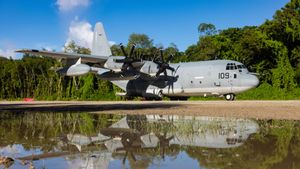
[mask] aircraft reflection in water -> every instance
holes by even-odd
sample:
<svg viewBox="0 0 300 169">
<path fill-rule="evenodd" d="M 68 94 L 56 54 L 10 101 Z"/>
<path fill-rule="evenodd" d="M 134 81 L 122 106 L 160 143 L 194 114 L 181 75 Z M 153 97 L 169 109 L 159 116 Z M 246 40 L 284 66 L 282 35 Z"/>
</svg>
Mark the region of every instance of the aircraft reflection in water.
<svg viewBox="0 0 300 169">
<path fill-rule="evenodd" d="M 119 121 L 108 128 L 102 129 L 98 135 L 99 136 L 90 137 L 79 135 L 68 135 L 68 140 L 77 147 L 99 141 L 104 141 L 107 148 L 113 152 L 114 151 L 122 146 L 122 140 L 139 141 L 141 147 L 155 147 L 159 146 L 160 138 L 169 140 L 169 144 L 174 144 L 192 146 L 196 146 L 212 148 L 229 148 L 239 146 L 247 139 L 249 135 L 256 132 L 259 126 L 253 120 L 235 119 L 231 119 L 212 117 L 172 116 L 146 115 L 148 116 L 141 116 L 126 116 Z M 148 122 L 148 126 L 144 127 L 153 127 L 150 132 L 142 128 L 143 122 Z M 190 132 L 184 131 L 186 130 L 190 130 Z M 132 119 L 136 117 L 139 119 Z"/>
<path fill-rule="evenodd" d="M 47 158 L 57 156 L 66 156 L 70 168 L 78 168 L 82 167 L 91 168 L 109 168 L 110 162 L 114 159 L 122 160 L 122 164 L 125 165 L 126 159 L 130 158 L 135 162 L 142 161 L 153 156 L 158 156 L 164 160 L 165 156 L 165 152 L 173 146 L 203 147 L 210 148 L 233 148 L 241 145 L 246 141 L 250 134 L 256 133 L 258 129 L 258 125 L 254 120 L 236 119 L 231 119 L 211 117 L 168 116 L 150 115 L 145 116 L 127 116 L 123 118 L 109 127 L 101 129 L 97 135 L 90 136 L 79 134 L 68 134 L 62 138 L 62 145 L 66 144 L 75 146 L 80 156 L 71 157 L 77 153 L 72 148 L 72 152 L 64 152 L 60 153 L 36 155 L 20 158 L 24 160 L 39 159 Z M 142 154 L 143 150 L 153 150 L 151 154 Z M 160 153 L 157 155 L 153 155 L 153 151 Z M 93 154 L 89 153 L 91 150 Z"/>
</svg>

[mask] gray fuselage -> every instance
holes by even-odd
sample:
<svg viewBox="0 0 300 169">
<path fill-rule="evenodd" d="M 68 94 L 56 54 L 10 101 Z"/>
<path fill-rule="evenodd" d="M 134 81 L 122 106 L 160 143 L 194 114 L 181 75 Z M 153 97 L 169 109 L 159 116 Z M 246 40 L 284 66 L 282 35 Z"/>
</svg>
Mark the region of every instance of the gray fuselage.
<svg viewBox="0 0 300 169">
<path fill-rule="evenodd" d="M 112 82 L 119 86 L 124 90 L 125 90 L 128 96 L 136 96 L 149 97 L 157 95 L 158 96 L 162 95 L 170 97 L 181 96 L 179 97 L 202 96 L 209 96 L 213 95 L 220 96 L 228 94 L 237 94 L 253 88 L 257 86 L 259 82 L 258 78 L 247 70 L 247 69 L 242 63 L 229 60 L 214 60 L 210 61 L 191 62 L 172 64 L 169 65 L 177 70 L 175 72 L 167 71 L 168 77 L 169 80 L 165 80 L 165 76 L 162 73 L 156 81 L 148 81 L 141 78 L 132 80 L 114 81 Z M 143 67 L 142 69 L 150 71 L 145 73 L 156 72 L 156 68 L 151 64 Z"/>
</svg>

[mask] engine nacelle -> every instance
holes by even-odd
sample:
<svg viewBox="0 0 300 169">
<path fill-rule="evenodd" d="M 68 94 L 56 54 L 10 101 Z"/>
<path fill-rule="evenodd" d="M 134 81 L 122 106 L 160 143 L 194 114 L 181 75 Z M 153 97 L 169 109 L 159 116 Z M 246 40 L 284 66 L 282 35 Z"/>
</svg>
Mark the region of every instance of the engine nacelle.
<svg viewBox="0 0 300 169">
<path fill-rule="evenodd" d="M 84 75 L 90 72 L 91 68 L 89 65 L 83 64 L 77 64 L 73 65 L 69 67 L 63 68 L 59 70 L 57 70 L 58 73 L 66 76 L 79 76 Z"/>
<path fill-rule="evenodd" d="M 121 71 L 123 63 L 117 63 L 116 64 L 115 59 L 124 59 L 124 57 L 109 57 L 104 65 L 105 68 L 115 71 Z"/>
<path fill-rule="evenodd" d="M 144 65 L 141 67 L 140 72 L 148 74 L 153 76 L 156 75 L 157 71 L 158 71 L 157 64 L 151 61 L 145 61 Z"/>
</svg>

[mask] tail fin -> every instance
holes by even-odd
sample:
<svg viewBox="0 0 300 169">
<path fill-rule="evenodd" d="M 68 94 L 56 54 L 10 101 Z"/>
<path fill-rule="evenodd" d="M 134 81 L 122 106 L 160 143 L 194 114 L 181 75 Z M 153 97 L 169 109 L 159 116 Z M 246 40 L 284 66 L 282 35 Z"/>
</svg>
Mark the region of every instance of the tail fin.
<svg viewBox="0 0 300 169">
<path fill-rule="evenodd" d="M 103 25 L 103 24 L 99 22 L 97 23 L 96 24 L 94 30 L 93 41 L 91 54 L 94 55 L 103 56 L 107 56 L 107 57 L 112 55 L 109 44 L 107 40 Z"/>
</svg>

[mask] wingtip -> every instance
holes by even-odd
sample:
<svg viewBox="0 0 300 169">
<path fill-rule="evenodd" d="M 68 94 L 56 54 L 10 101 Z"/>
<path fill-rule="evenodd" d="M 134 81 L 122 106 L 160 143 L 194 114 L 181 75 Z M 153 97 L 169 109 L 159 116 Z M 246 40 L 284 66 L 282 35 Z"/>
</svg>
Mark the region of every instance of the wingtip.
<svg viewBox="0 0 300 169">
<path fill-rule="evenodd" d="M 17 49 L 19 50 L 15 50 L 15 52 L 19 53 L 23 53 L 24 51 L 24 49 Z"/>
</svg>

